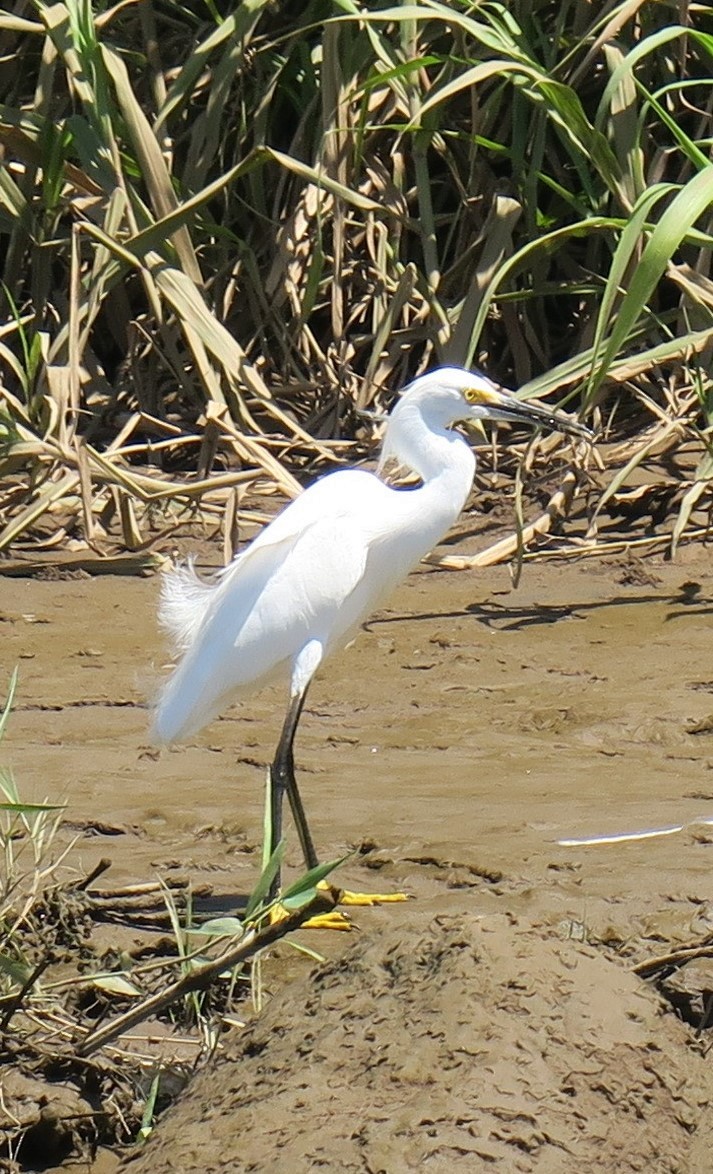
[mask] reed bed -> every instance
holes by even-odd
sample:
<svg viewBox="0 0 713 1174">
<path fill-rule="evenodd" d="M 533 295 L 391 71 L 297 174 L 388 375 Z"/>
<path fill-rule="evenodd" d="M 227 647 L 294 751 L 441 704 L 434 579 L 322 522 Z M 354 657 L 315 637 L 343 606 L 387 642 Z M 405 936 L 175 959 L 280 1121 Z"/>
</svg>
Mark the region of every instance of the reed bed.
<svg viewBox="0 0 713 1174">
<path fill-rule="evenodd" d="M 630 540 L 666 547 L 708 534 L 711 502 L 711 349 L 713 342 L 711 107 L 712 7 L 646 0 L 590 5 L 586 0 L 376 4 L 321 0 L 306 3 L 128 0 L 112 5 L 18 0 L 0 16 L 0 566 L 51 552 L 141 567 L 187 524 L 223 536 L 226 559 L 234 548 L 239 525 L 256 519 L 266 495 L 295 496 L 304 482 L 329 466 L 369 456 L 376 427 L 363 413 L 381 413 L 407 379 L 438 363 L 475 364 L 503 383 L 582 411 L 602 439 L 591 459 L 559 453 L 554 480 L 541 477 L 546 444 L 515 453 L 521 476 L 545 511 L 575 470 L 578 523 L 564 540 L 554 524 L 532 532 L 533 552 L 602 551 Z M 494 459 L 486 446 L 480 468 L 491 473 Z"/>
</svg>

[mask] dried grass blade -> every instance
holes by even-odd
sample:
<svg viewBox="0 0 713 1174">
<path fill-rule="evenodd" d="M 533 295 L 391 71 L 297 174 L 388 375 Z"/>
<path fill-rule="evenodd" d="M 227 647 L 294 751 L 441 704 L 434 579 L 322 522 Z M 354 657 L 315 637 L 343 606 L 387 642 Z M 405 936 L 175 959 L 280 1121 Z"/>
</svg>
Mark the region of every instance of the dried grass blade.
<svg viewBox="0 0 713 1174">
<path fill-rule="evenodd" d="M 624 467 L 617 471 L 598 500 L 592 519 L 592 526 L 595 524 L 604 507 L 628 479 L 631 474 L 652 451 L 674 432 L 682 433 L 686 430 L 683 420 L 673 419 L 663 426 L 655 430 L 646 443 L 640 445 L 634 454 Z"/>
<path fill-rule="evenodd" d="M 682 263 L 678 265 L 670 264 L 667 271 L 667 276 L 681 288 L 693 301 L 713 309 L 713 281 L 704 274 L 699 272 L 686 263 Z"/>
<path fill-rule="evenodd" d="M 172 499 L 193 499 L 255 480 L 255 469 L 242 470 L 193 481 L 169 481 L 132 472 L 130 479 L 111 462 L 102 460 L 101 454 L 92 452 L 92 458 L 95 465 L 94 478 L 104 484 L 121 485 L 145 502 Z"/>
<path fill-rule="evenodd" d="M 623 174 L 623 184 L 622 195 L 626 196 L 625 206 L 630 210 L 646 189 L 647 181 L 644 172 L 644 155 L 639 136 L 637 97 L 637 92 L 633 77 L 625 74 L 617 92 L 612 98 L 610 120 L 613 145 Z M 622 51 L 618 46 L 611 44 L 605 46 L 605 57 L 609 71 L 613 73 L 623 57 Z"/>
<path fill-rule="evenodd" d="M 569 83 L 574 86 L 580 78 L 584 77 L 598 56 L 600 49 L 615 38 L 620 31 L 637 13 L 647 0 L 626 0 L 626 2 L 616 7 L 612 15 L 602 30 L 594 40 L 586 54 L 578 65 L 572 72 L 569 78 Z"/>
<path fill-rule="evenodd" d="M 212 315 L 200 293 L 185 274 L 165 262 L 155 254 L 151 254 L 147 259 L 158 288 L 178 315 L 182 323 L 186 324 L 221 364 L 233 401 L 231 414 L 236 421 L 244 420 L 253 423 L 236 379 L 236 374 L 250 392 L 261 399 L 269 412 L 292 434 L 325 455 L 332 456 L 298 424 L 276 405 L 268 388 L 237 342 L 222 324 Z"/>
<path fill-rule="evenodd" d="M 124 61 L 109 46 L 103 45 L 101 51 L 104 64 L 114 84 L 119 104 L 133 143 L 142 174 L 148 188 L 156 216 L 165 217 L 177 210 L 177 201 L 159 143 L 134 93 Z M 204 284 L 200 268 L 187 227 L 183 224 L 175 229 L 172 238 L 176 251 L 186 275 L 197 285 Z"/>
<path fill-rule="evenodd" d="M 223 561 L 226 566 L 230 564 L 238 551 L 239 543 L 239 512 L 240 492 L 237 486 L 229 492 L 226 504 L 223 522 Z"/>
<path fill-rule="evenodd" d="M 706 329 L 692 332 L 615 362 L 609 370 L 609 379 L 615 382 L 625 382 L 664 363 L 677 359 L 688 359 L 706 349 L 713 341 L 713 326 Z"/>
<path fill-rule="evenodd" d="M 66 433 L 65 422 L 71 400 L 71 378 L 69 366 L 65 365 L 48 364 L 45 369 L 45 375 L 53 409 L 52 414 L 52 421 L 45 438 L 54 434 L 58 440 L 60 445 L 64 445 Z"/>
<path fill-rule="evenodd" d="M 264 400 L 271 400 L 269 390 L 234 338 L 210 311 L 200 292 L 185 273 L 170 265 L 154 252 L 146 256 L 146 261 L 160 291 L 178 315 L 182 323 L 188 325 L 198 336 L 208 349 L 221 364 L 235 396 L 240 415 L 245 414 L 245 405 L 234 381 L 235 373 L 249 390 Z"/>
<path fill-rule="evenodd" d="M 242 178 L 257 167 L 264 165 L 264 159 L 255 148 L 239 163 L 199 191 L 184 200 L 155 223 L 145 228 L 123 242 L 126 248 L 138 258 L 143 257 L 148 251 L 157 249 L 163 240 L 177 232 L 179 228 L 195 220 L 195 213 L 238 179 Z"/>
<path fill-rule="evenodd" d="M 702 352 L 713 340 L 713 327 L 698 331 L 694 331 L 615 361 L 609 368 L 607 379 L 614 382 L 625 382 L 655 367 L 679 358 L 687 357 Z M 591 369 L 593 348 L 588 348 L 523 385 L 518 393 L 522 398 L 545 397 L 583 380 Z"/>
<path fill-rule="evenodd" d="M 87 281 L 88 294 L 78 346 L 80 354 L 83 354 L 88 342 L 92 327 L 109 291 L 119 275 L 120 269 L 110 250 L 99 242 L 95 250 L 91 268 Z M 117 187 L 109 198 L 102 227 L 106 236 L 112 239 L 118 235 L 125 217 L 127 196 L 123 188 Z"/>
<path fill-rule="evenodd" d="M 100 481 L 121 487 L 139 500 L 148 501 L 152 496 L 145 486 L 146 479 L 151 484 L 151 479 L 147 479 L 129 472 L 118 464 L 99 452 L 90 445 L 86 443 L 85 448 L 90 464 L 96 470 L 95 474 Z"/>
<path fill-rule="evenodd" d="M 322 170 L 311 166 L 283 152 L 265 146 L 257 149 L 258 154 L 276 161 L 286 170 L 296 175 L 342 199 L 348 204 L 362 211 L 374 212 L 383 217 L 386 211 L 390 216 L 401 217 L 401 209 L 393 207 L 384 208 L 384 205 L 334 180 Z"/>
<path fill-rule="evenodd" d="M 81 384 L 80 365 L 81 361 L 80 342 L 80 299 L 81 285 L 79 243 L 79 233 L 74 225 L 71 234 L 68 339 L 68 398 L 67 409 L 60 422 L 60 442 L 67 445 L 74 435 L 79 419 Z"/>
<path fill-rule="evenodd" d="M 137 520 L 132 497 L 120 488 L 118 492 L 119 500 L 119 509 L 121 521 L 124 545 L 131 551 L 139 550 L 143 544 L 143 538 Z"/>
<path fill-rule="evenodd" d="M 236 450 L 241 457 L 255 463 L 269 475 L 290 499 L 296 497 L 302 492 L 302 487 L 292 474 L 266 449 L 254 438 L 240 432 L 226 420 L 218 420 L 218 426 L 225 435 L 229 437 Z"/>
<path fill-rule="evenodd" d="M 75 491 L 79 483 L 79 475 L 75 473 L 68 473 L 58 481 L 45 486 L 38 492 L 34 501 L 11 520 L 0 532 L 0 550 L 4 550 L 22 534 L 31 528 L 40 517 L 57 501 L 67 496 Z"/>
<path fill-rule="evenodd" d="M 191 100 L 196 82 L 208 64 L 208 59 L 215 50 L 230 40 L 241 41 L 247 40 L 263 9 L 267 7 L 271 0 L 243 0 L 236 10 L 229 13 L 201 43 L 193 47 L 190 55 L 170 88 L 166 101 L 159 114 L 155 128 L 157 133 L 165 121 L 181 106 Z"/>
<path fill-rule="evenodd" d="M 380 383 L 387 373 L 380 370 L 384 351 L 397 323 L 400 319 L 405 306 L 411 301 L 417 280 L 417 272 L 415 266 L 408 264 L 400 276 L 398 284 L 376 331 L 371 349 L 371 353 L 362 384 L 355 405 L 362 410 L 368 406 L 372 399 L 372 389 L 374 382 Z"/>
<path fill-rule="evenodd" d="M 79 483 L 85 534 L 87 541 L 90 545 L 94 541 L 96 528 L 93 513 L 93 499 L 90 470 L 86 452 L 80 439 L 75 438 L 74 445 L 79 476 Z"/>
<path fill-rule="evenodd" d="M 443 352 L 443 361 L 469 367 L 472 363 L 478 341 L 475 329 L 486 290 L 491 284 L 505 256 L 511 253 L 514 229 L 523 211 L 521 203 L 507 196 L 497 195 L 482 231 L 484 246 L 470 289 L 460 310 L 455 328 Z"/>
<path fill-rule="evenodd" d="M 339 41 L 342 31 L 337 25 L 330 25 L 325 29 L 323 45 L 322 94 L 323 119 L 325 126 L 325 141 L 323 152 L 326 174 L 346 187 L 348 137 L 347 132 L 349 109 L 345 101 Z M 345 317 L 343 267 L 345 251 L 345 211 L 343 202 L 338 200 L 335 204 L 332 220 L 333 279 L 330 284 L 331 322 L 333 338 L 343 340 Z"/>
<path fill-rule="evenodd" d="M 0 15 L 0 28 L 11 32 L 36 34 L 43 35 L 45 31 L 44 27 L 41 23 L 35 22 L 7 12 L 2 12 Z"/>
<path fill-rule="evenodd" d="M 8 347 L 0 341 L 0 359 L 4 362 L 15 377 L 20 387 L 25 383 L 26 374 L 22 364 L 15 353 Z M 30 422 L 26 408 L 6 387 L 0 385 L 0 398 L 4 399 L 10 407 L 13 415 L 20 417 L 28 426 Z"/>
<path fill-rule="evenodd" d="M 0 207 L 4 207 L 12 220 L 22 222 L 27 221 L 29 213 L 28 203 L 23 193 L 4 166 L 0 170 Z"/>
<path fill-rule="evenodd" d="M 671 558 L 675 557 L 678 545 L 689 523 L 692 512 L 703 495 L 711 490 L 711 479 L 703 479 L 695 482 L 684 494 L 679 507 L 679 512 L 674 525 L 671 540 Z M 713 476 L 713 469 L 710 475 Z"/>
</svg>

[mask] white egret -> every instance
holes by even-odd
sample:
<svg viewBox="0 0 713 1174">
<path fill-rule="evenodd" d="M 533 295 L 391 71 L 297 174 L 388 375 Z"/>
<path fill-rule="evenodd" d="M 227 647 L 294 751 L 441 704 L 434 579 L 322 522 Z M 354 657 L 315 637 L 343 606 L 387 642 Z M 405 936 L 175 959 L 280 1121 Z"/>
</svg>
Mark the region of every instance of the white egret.
<svg viewBox="0 0 713 1174">
<path fill-rule="evenodd" d="M 271 771 L 272 851 L 281 840 L 283 796 L 287 795 L 308 870 L 319 863 L 294 775 L 293 741 L 310 682 L 326 657 L 351 640 L 364 619 L 442 538 L 461 513 L 472 485 L 477 461 L 465 437 L 452 428 L 457 422 L 491 420 L 517 422 L 586 437 L 587 428 L 541 404 L 520 401 L 481 374 L 448 366 L 417 378 L 405 391 L 388 418 L 379 469 L 391 458 L 417 475 L 421 484 L 408 490 L 390 487 L 375 473 L 351 468 L 324 476 L 288 505 L 210 585 L 200 581 L 189 564 L 164 577 L 159 614 L 160 624 L 169 632 L 182 658 L 162 690 L 154 715 L 153 731 L 156 742 L 170 743 L 194 734 L 235 700 L 276 679 L 289 680 L 289 704 Z"/>
</svg>

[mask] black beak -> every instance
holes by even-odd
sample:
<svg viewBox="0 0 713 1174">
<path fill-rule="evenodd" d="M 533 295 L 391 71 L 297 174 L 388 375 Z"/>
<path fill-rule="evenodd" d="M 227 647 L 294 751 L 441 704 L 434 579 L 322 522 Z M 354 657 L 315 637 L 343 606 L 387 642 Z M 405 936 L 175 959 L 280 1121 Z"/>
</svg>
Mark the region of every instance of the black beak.
<svg viewBox="0 0 713 1174">
<path fill-rule="evenodd" d="M 492 419 L 524 424 L 534 427 L 542 427 L 581 439 L 591 440 L 593 436 L 591 430 L 567 414 L 553 409 L 546 405 L 534 400 L 526 401 L 517 399 L 512 393 L 503 389 L 499 389 L 488 404 L 488 414 Z"/>
</svg>

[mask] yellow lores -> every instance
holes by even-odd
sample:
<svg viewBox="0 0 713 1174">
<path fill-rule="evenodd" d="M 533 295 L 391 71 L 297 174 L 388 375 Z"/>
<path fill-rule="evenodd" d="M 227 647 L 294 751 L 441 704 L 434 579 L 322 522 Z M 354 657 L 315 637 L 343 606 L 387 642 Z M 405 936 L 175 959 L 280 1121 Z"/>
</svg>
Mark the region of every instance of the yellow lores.
<svg viewBox="0 0 713 1174">
<path fill-rule="evenodd" d="M 498 399 L 497 393 L 486 388 L 480 387 L 469 387 L 464 392 L 464 397 L 467 402 L 472 405 L 480 404 L 481 405 L 486 405 L 490 404 L 497 405 Z"/>
</svg>

